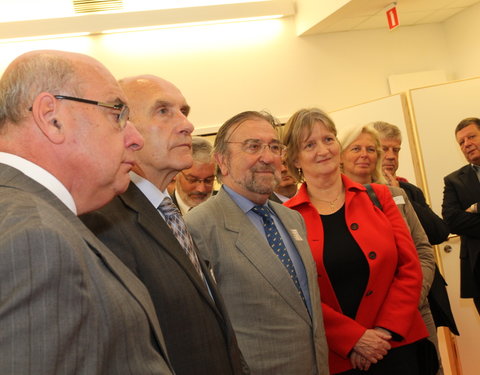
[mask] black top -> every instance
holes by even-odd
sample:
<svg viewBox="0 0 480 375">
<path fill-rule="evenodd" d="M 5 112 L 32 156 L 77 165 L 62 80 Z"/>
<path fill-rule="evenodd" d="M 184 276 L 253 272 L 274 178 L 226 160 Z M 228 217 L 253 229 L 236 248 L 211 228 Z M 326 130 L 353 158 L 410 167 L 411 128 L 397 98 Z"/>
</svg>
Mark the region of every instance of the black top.
<svg viewBox="0 0 480 375">
<path fill-rule="evenodd" d="M 354 319 L 364 292 L 368 283 L 369 273 L 369 268 L 368 263 L 361 249 L 349 231 L 345 221 L 345 211 L 344 206 L 336 212 L 330 215 L 320 215 L 324 229 L 324 252 L 323 259 L 325 267 L 341 308 L 344 315 Z"/>
</svg>

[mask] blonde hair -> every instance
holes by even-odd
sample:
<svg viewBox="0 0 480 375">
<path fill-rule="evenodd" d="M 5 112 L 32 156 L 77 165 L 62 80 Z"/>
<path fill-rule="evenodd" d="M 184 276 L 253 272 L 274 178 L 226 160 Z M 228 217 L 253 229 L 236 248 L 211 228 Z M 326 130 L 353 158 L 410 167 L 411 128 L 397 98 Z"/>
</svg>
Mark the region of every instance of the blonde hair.
<svg viewBox="0 0 480 375">
<path fill-rule="evenodd" d="M 375 168 L 372 174 L 372 182 L 382 184 L 386 184 L 386 182 L 382 169 L 383 151 L 378 131 L 374 128 L 372 123 L 361 126 L 353 126 L 343 130 L 339 134 L 338 138 L 344 150 L 348 148 L 361 134 L 367 134 L 371 136 L 374 141 L 377 158 Z"/>
</svg>

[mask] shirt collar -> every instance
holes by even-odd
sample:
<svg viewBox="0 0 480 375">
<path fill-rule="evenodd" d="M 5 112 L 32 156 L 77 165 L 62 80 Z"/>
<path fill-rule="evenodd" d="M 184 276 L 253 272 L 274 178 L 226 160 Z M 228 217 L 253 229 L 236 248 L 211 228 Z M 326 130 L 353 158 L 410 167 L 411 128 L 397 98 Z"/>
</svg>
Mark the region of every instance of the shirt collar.
<svg viewBox="0 0 480 375">
<path fill-rule="evenodd" d="M 159 208 L 158 207 L 165 197 L 169 197 L 167 190 L 161 191 L 153 184 L 148 180 L 144 178 L 133 172 L 130 172 L 131 181 L 136 185 L 152 204 L 155 208 Z"/>
<path fill-rule="evenodd" d="M 222 185 L 222 187 L 232 199 L 240 208 L 244 213 L 246 213 L 252 209 L 252 208 L 258 204 L 256 204 L 238 193 L 233 190 L 227 186 L 226 185 Z M 270 208 L 268 206 L 268 198 L 267 201 L 262 206 L 266 207 L 271 212 Z"/>
<path fill-rule="evenodd" d="M 0 163 L 8 165 L 20 171 L 30 178 L 43 186 L 51 192 L 77 216 L 77 211 L 75 202 L 72 196 L 68 190 L 56 177 L 46 170 L 30 161 L 19 156 L 10 153 L 0 152 Z"/>
</svg>

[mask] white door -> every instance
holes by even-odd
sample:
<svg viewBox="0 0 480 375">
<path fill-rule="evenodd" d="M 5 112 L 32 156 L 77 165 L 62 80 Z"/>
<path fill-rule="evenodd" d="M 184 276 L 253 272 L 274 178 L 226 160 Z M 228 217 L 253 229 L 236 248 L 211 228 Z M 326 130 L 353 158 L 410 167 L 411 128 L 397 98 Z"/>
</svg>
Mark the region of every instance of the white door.
<svg viewBox="0 0 480 375">
<path fill-rule="evenodd" d="M 478 99 L 480 92 L 480 78 L 462 81 L 411 90 L 410 95 L 412 107 L 412 115 L 416 124 L 419 146 L 422 156 L 427 188 L 433 210 L 440 215 L 443 197 L 443 177 L 466 164 L 464 157 L 455 141 L 454 130 L 457 124 L 466 117 L 480 117 L 480 105 Z M 474 305 L 470 299 L 460 299 L 460 274 L 459 257 L 460 239 L 456 236 L 443 244 L 439 248 L 444 270 L 444 276 L 448 284 L 448 293 L 460 335 L 456 340 L 461 371 L 461 375 L 480 375 L 480 352 L 478 348 L 478 340 L 480 336 L 480 319 Z M 451 252 L 445 252 L 445 247 Z"/>
</svg>

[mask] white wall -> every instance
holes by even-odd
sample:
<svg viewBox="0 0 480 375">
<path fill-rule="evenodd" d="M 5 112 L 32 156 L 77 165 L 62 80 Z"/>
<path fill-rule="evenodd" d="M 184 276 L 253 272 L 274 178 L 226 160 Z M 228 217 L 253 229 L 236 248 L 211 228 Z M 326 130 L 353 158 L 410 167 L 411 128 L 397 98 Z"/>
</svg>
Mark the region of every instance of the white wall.
<svg viewBox="0 0 480 375">
<path fill-rule="evenodd" d="M 99 59 L 119 78 L 130 75 L 149 73 L 156 74 L 172 81 L 182 90 L 192 107 L 191 119 L 198 129 L 219 125 L 234 114 L 247 109 L 267 109 L 279 118 L 286 118 L 296 110 L 306 106 L 318 106 L 328 111 L 334 110 L 389 95 L 387 76 L 398 74 L 439 69 L 455 75 L 447 45 L 444 28 L 440 24 L 400 28 L 394 31 L 378 30 L 337 33 L 297 37 L 293 17 L 285 19 L 129 33 L 101 36 L 70 38 L 54 41 L 44 41 L 9 44 L 0 44 L 1 70 L 16 56 L 26 50 L 42 48 L 53 48 L 77 51 L 89 54 Z"/>
<path fill-rule="evenodd" d="M 446 21 L 444 25 L 447 47 L 454 69 L 454 75 L 453 79 L 461 79 L 473 77 L 480 75 L 480 39 L 478 33 L 478 23 L 480 19 L 480 3 L 469 8 Z"/>
</svg>

